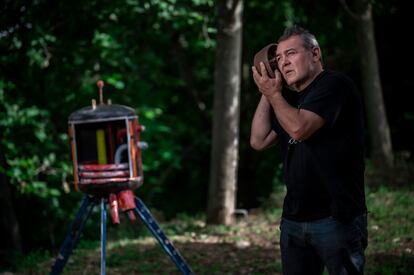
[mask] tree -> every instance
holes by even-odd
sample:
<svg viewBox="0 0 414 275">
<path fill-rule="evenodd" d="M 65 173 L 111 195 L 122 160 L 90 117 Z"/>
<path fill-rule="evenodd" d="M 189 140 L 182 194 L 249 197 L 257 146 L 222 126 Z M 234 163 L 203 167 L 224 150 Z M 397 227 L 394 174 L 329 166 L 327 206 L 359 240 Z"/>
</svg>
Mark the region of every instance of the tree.
<svg viewBox="0 0 414 275">
<path fill-rule="evenodd" d="M 378 168 L 392 168 L 394 156 L 393 157 L 392 142 L 383 97 L 381 81 L 379 73 L 379 69 L 377 51 L 375 42 L 374 25 L 372 14 L 372 5 L 371 0 L 355 1 L 355 6 L 356 12 L 351 11 L 344 0 L 341 1 L 348 12 L 356 21 L 357 25 L 356 30 L 358 38 L 358 43 L 361 55 L 361 67 L 363 92 L 367 116 L 370 141 L 370 149 L 371 155 L 374 165 Z"/>
<path fill-rule="evenodd" d="M 218 224 L 230 224 L 234 213 L 236 198 L 236 188 L 238 159 L 239 122 L 241 70 L 241 54 L 242 20 L 243 0 L 219 0 L 217 4 L 218 18 L 217 41 L 215 73 L 215 85 L 212 140 L 212 145 L 210 165 L 210 177 L 208 197 L 207 222 Z"/>
<path fill-rule="evenodd" d="M 20 226 L 17 220 L 16 214 L 13 205 L 11 193 L 7 177 L 4 173 L 0 173 L 0 231 L 2 238 L 2 244 L 0 247 L 0 259 L 3 258 L 6 264 L 10 264 L 14 262 L 17 255 L 22 252 L 22 246 L 20 230 Z M 0 153 L 0 167 L 6 167 L 4 154 Z"/>
</svg>

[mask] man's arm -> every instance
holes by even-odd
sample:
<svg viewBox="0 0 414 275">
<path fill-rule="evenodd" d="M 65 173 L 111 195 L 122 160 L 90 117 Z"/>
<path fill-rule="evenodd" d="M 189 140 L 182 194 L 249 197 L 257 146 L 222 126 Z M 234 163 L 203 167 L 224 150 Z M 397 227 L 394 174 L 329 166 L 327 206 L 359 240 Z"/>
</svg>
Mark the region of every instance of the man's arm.
<svg viewBox="0 0 414 275">
<path fill-rule="evenodd" d="M 271 115 L 273 111 L 271 106 L 266 97 L 262 95 L 259 103 L 257 107 L 252 121 L 251 130 L 250 143 L 253 148 L 257 150 L 261 150 L 265 149 L 269 147 L 277 142 L 277 136 L 276 132 L 274 132 L 272 128 Z"/>
<path fill-rule="evenodd" d="M 322 127 L 325 121 L 322 117 L 315 113 L 307 110 L 294 108 L 284 99 L 281 92 L 282 90 L 282 77 L 279 71 L 275 70 L 275 78 L 269 78 L 265 70 L 266 70 L 263 63 L 261 63 L 261 75 L 259 74 L 254 66 L 252 67 L 254 80 L 260 91 L 272 107 L 275 112 L 276 117 L 282 127 L 289 135 L 291 137 L 297 140 L 304 140 L 311 136 L 315 131 Z"/>
<path fill-rule="evenodd" d="M 310 137 L 317 130 L 322 127 L 325 122 L 323 118 L 314 112 L 303 109 L 298 109 L 293 107 L 289 105 L 280 93 L 276 93 L 267 97 L 267 98 L 275 111 L 276 116 L 279 122 L 283 128 L 293 139 L 302 141 Z"/>
</svg>

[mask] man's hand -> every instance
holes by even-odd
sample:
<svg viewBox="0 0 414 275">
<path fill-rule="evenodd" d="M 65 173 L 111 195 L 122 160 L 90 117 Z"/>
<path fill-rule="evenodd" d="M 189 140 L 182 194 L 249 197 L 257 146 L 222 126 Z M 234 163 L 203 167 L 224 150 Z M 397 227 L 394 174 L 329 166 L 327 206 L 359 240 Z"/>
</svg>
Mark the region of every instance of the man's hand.
<svg viewBox="0 0 414 275">
<path fill-rule="evenodd" d="M 255 67 L 255 66 L 252 67 L 253 75 L 254 80 L 259 90 L 263 95 L 267 97 L 271 97 L 277 93 L 281 93 L 283 84 L 282 77 L 279 71 L 277 69 L 275 72 L 275 78 L 269 78 L 267 71 L 263 62 L 260 62 L 260 75 L 259 73 Z"/>
</svg>

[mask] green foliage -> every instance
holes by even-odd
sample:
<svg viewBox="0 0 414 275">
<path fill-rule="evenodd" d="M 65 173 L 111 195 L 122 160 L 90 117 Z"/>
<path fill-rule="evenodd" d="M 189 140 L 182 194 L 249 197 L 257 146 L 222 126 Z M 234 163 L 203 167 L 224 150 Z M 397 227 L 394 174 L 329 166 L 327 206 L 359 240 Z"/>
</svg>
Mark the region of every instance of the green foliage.
<svg viewBox="0 0 414 275">
<path fill-rule="evenodd" d="M 50 126 L 49 113 L 35 106 L 25 107 L 18 101 L 13 101 L 9 95 L 13 90 L 13 85 L 9 83 L 0 82 L 0 93 L 2 100 L 0 103 L 0 109 L 5 111 L 0 118 L 0 125 L 2 154 L 5 160 L 4 166 L 0 167 L 0 172 L 6 175 L 15 187 L 19 194 L 24 195 L 34 195 L 44 199 L 51 198 L 55 207 L 59 207 L 58 201 L 54 200 L 61 196 L 61 187 L 56 186 L 53 181 L 57 178 L 65 180 L 70 171 L 67 163 L 61 160 L 56 157 L 57 152 L 56 141 L 52 139 L 47 130 Z M 66 135 L 62 134 L 58 137 L 62 141 L 66 140 Z"/>
<path fill-rule="evenodd" d="M 67 134 L 54 132 L 49 112 L 36 106 L 27 106 L 23 98 L 13 97 L 18 87 L 10 82 L 0 80 L 0 108 L 1 112 L 0 121 L 0 136 L 1 158 L 0 173 L 6 181 L 1 183 L 10 185 L 12 197 L 8 198 L 15 205 L 13 209 L 3 209 L 3 211 L 14 211 L 17 216 L 21 234 L 25 241 L 27 234 L 38 236 L 36 238 L 24 243 L 23 249 L 28 252 L 33 247 L 36 251 L 42 247 L 47 247 L 43 244 L 50 241 L 51 229 L 55 228 L 57 233 L 62 232 L 64 228 L 56 228 L 67 215 L 69 210 L 65 207 L 70 198 L 66 196 L 70 189 L 68 181 L 71 174 L 71 169 L 68 157 L 59 157 L 63 154 L 60 146 L 67 143 Z M 32 261 L 37 261 L 39 255 L 34 252 Z M 47 225 L 32 227 L 33 223 Z"/>
<path fill-rule="evenodd" d="M 145 183 L 136 193 L 149 205 L 161 210 L 167 219 L 173 218 L 179 213 L 190 215 L 205 211 L 209 173 L 212 103 L 214 72 L 214 52 L 216 44 L 216 19 L 215 2 L 211 0 L 144 0 L 84 1 L 76 2 L 38 0 L 34 1 L 7 1 L 2 7 L 0 22 L 0 172 L 12 190 L 12 198 L 22 230 L 25 251 L 41 247 L 57 250 L 75 214 L 82 194 L 73 191 L 69 142 L 67 133 L 67 118 L 74 111 L 89 104 L 90 100 L 97 97 L 96 80 L 105 80 L 105 98 L 135 108 L 141 122 L 147 129 L 140 137 L 150 145 L 142 154 L 144 169 Z M 255 1 L 245 1 L 243 35 L 243 65 L 248 69 L 256 52 L 268 43 L 274 42 L 285 26 L 298 23 L 310 28 L 320 39 L 327 68 L 339 68 L 357 77 L 359 63 L 351 20 L 337 1 Z M 256 153 L 249 146 L 250 123 L 259 95 L 248 70 L 244 70 L 241 96 L 239 184 L 238 207 L 246 208 L 257 207 L 260 202 L 266 202 L 269 210 L 282 202 L 280 196 L 270 195 L 274 191 L 280 191 L 282 181 L 280 161 L 277 149 Z M 394 133 L 401 137 L 396 143 L 400 150 L 410 150 L 413 114 L 407 101 L 394 103 L 389 116 L 395 120 Z M 375 6 L 380 16 L 388 16 L 386 22 L 393 22 L 399 11 L 399 1 L 379 2 Z M 387 69 L 399 66 L 381 66 L 387 76 L 388 93 L 394 95 L 385 101 L 389 104 L 395 100 L 394 92 L 408 90 L 406 86 L 394 86 L 404 82 L 399 75 L 394 79 Z M 86 229 L 86 240 L 96 241 L 96 217 Z M 169 232 L 198 229 L 190 226 L 173 225 Z M 378 43 L 380 53 L 394 52 L 387 43 Z M 386 216 L 391 214 L 378 206 L 378 215 Z M 388 10 L 396 11 L 395 18 Z M 231 229 L 222 228 L 223 234 Z M 387 38 L 380 41 L 394 41 Z M 388 61 L 394 58 L 382 58 Z"/>
<path fill-rule="evenodd" d="M 116 103 L 135 107 L 142 123 L 148 128 L 141 138 L 149 143 L 149 149 L 143 153 L 145 184 L 138 192 L 150 203 L 162 208 L 170 207 L 170 217 L 179 208 L 183 209 L 178 202 L 184 200 L 187 189 L 200 195 L 193 196 L 186 207 L 198 211 L 203 208 L 205 182 L 198 179 L 208 179 L 208 169 L 192 169 L 193 165 L 207 167 L 205 155 L 209 154 L 209 124 L 204 123 L 205 116 L 198 112 L 195 104 L 188 100 L 190 93 L 177 68 L 186 66 L 176 54 L 177 47 L 191 59 L 192 86 L 201 87 L 198 98 L 209 105 L 212 88 L 205 84 L 211 82 L 213 62 L 208 56 L 213 54 L 215 33 L 213 1 L 111 1 L 103 5 L 97 1 L 84 1 L 78 5 L 40 0 L 29 3 L 17 0 L 6 4 L 1 26 L 0 48 L 1 52 L 0 107 L 1 112 L 0 127 L 2 161 L 0 171 L 7 179 L 6 183 L 12 187 L 13 198 L 23 237 L 34 234 L 38 238 L 24 243 L 26 251 L 39 246 L 56 248 L 60 243 L 73 218 L 81 196 L 73 192 L 71 165 L 66 121 L 70 113 L 88 104 L 92 98 L 97 96 L 96 81 L 102 78 L 105 82 L 105 97 Z M 181 194 L 168 201 L 170 189 L 180 189 Z M 25 229 L 32 221 L 47 225 L 34 228 L 29 231 Z M 88 225 L 85 232 L 92 231 L 93 225 Z M 191 117 L 187 116 L 188 111 L 194 113 Z M 49 16 L 43 16 L 46 9 Z M 210 110 L 205 110 L 208 117 Z"/>
</svg>

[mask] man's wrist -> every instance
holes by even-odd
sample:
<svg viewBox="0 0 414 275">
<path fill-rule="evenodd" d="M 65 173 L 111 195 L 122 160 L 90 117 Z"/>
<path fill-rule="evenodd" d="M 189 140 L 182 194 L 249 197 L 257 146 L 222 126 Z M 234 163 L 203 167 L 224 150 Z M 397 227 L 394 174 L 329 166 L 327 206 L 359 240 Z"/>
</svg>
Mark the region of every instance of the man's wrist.
<svg viewBox="0 0 414 275">
<path fill-rule="evenodd" d="M 266 96 L 268 100 L 269 101 L 278 100 L 282 98 L 283 98 L 282 95 L 282 93 L 280 92 L 275 92 L 271 94 L 270 94 L 267 96 Z"/>
</svg>

